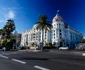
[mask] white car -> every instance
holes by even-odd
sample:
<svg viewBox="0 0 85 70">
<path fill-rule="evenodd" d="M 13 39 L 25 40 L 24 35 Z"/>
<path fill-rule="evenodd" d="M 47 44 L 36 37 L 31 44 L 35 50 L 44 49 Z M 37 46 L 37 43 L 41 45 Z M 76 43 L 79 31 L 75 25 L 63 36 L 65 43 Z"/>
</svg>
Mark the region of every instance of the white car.
<svg viewBox="0 0 85 70">
<path fill-rule="evenodd" d="M 6 48 L 4 47 L 1 49 L 4 51 L 6 51 Z"/>
<path fill-rule="evenodd" d="M 66 47 L 61 47 L 58 49 L 63 50 L 68 50 L 70 48 Z"/>
</svg>

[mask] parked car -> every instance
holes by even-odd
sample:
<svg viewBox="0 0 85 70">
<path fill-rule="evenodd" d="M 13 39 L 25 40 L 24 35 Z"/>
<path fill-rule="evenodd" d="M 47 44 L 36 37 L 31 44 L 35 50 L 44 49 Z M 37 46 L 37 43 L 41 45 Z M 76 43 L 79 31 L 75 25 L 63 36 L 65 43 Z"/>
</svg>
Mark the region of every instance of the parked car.
<svg viewBox="0 0 85 70">
<path fill-rule="evenodd" d="M 6 51 L 6 48 L 4 47 L 3 46 L 2 51 Z"/>
<path fill-rule="evenodd" d="M 76 47 L 76 50 L 85 50 L 85 45 L 81 45 L 83 46 Z"/>
<path fill-rule="evenodd" d="M 70 49 L 66 46 L 67 47 L 59 47 L 60 50 L 66 50 Z"/>
<path fill-rule="evenodd" d="M 49 46 L 43 46 L 43 49 L 51 49 L 51 47 Z"/>
<path fill-rule="evenodd" d="M 21 47 L 20 50 L 25 50 L 27 48 L 25 47 Z"/>
</svg>

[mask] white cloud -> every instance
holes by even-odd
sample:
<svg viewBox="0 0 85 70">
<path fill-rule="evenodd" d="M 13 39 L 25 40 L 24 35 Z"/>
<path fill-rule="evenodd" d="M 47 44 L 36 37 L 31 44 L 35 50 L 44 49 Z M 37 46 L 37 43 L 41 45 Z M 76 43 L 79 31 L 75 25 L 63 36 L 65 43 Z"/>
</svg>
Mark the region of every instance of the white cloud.
<svg viewBox="0 0 85 70">
<path fill-rule="evenodd" d="M 13 0 L 11 4 L 14 5 L 10 7 L 10 6 L 5 7 L 7 6 L 0 7 L 0 24 L 5 24 L 6 23 L 8 19 L 16 19 L 15 16 L 17 16 L 17 12 L 20 10 L 22 10 L 23 13 L 24 11 L 24 9 L 22 5 L 17 2 L 17 0 Z"/>
<path fill-rule="evenodd" d="M 10 19 L 15 19 L 15 14 L 16 10 L 14 6 L 14 9 L 13 7 L 11 8 L 0 8 L 0 24 L 6 24 L 7 20 Z"/>
<path fill-rule="evenodd" d="M 12 18 L 12 20 L 15 16 L 14 11 L 10 10 L 8 13 L 8 18 Z"/>
</svg>

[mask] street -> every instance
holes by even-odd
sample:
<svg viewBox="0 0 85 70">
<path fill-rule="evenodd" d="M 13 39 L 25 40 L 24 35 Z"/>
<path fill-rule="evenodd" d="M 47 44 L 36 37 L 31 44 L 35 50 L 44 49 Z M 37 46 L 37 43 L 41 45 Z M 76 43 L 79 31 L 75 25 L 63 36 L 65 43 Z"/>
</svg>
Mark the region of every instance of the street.
<svg viewBox="0 0 85 70">
<path fill-rule="evenodd" d="M 70 53 L 75 51 L 68 51 L 56 50 L 56 52 L 51 52 L 39 51 L 41 52 L 33 51 L 35 52 L 31 51 L 0 51 L 0 69 L 3 70 L 85 70 L 85 57 L 83 56 L 81 56 L 76 54 Z"/>
</svg>

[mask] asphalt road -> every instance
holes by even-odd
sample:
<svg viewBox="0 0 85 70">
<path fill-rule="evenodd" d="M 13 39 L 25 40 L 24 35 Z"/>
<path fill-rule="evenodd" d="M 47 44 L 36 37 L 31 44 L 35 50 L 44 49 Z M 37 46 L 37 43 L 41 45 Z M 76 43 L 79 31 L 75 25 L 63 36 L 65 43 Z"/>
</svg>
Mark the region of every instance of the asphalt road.
<svg viewBox="0 0 85 70">
<path fill-rule="evenodd" d="M 29 51 L 31 52 L 25 51 L 16 51 L 10 52 L 12 51 L 7 51 L 3 52 L 5 51 L 0 51 L 0 70 L 85 70 L 85 57 L 83 56 L 79 56 L 75 54 L 71 53 L 73 51 L 63 51 L 49 52 L 37 52 Z"/>
</svg>

